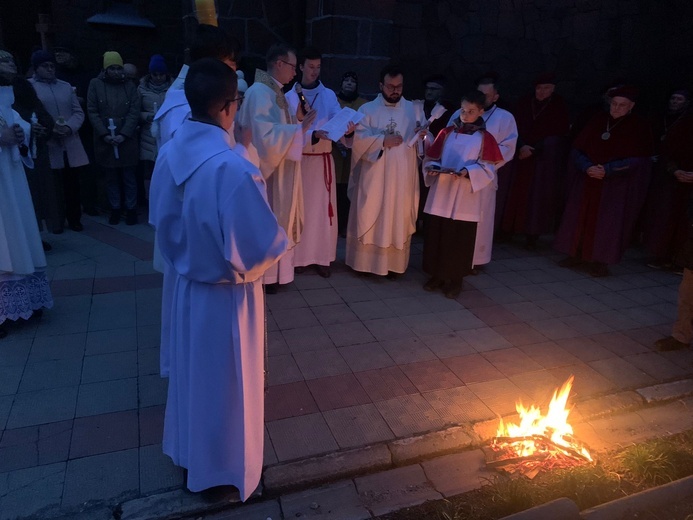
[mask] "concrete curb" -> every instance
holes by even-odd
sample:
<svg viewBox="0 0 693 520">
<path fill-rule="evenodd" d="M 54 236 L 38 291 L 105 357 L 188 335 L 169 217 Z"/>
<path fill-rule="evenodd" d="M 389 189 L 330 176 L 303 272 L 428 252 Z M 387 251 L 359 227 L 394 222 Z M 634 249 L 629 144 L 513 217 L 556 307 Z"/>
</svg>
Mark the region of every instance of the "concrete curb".
<svg viewBox="0 0 693 520">
<path fill-rule="evenodd" d="M 379 444 L 278 464 L 265 468 L 263 475 L 264 494 L 269 497 L 290 491 L 304 490 L 316 485 L 392 469 L 436 457 L 479 447 L 495 435 L 498 418 L 463 426 L 458 426 Z M 587 420 L 659 405 L 693 394 L 693 380 L 688 379 L 630 391 L 624 391 L 587 400 L 577 404 L 576 424 Z M 230 504 L 207 504 L 199 500 L 190 500 L 191 495 L 181 489 L 122 503 L 117 511 L 122 511 L 122 520 L 135 520 L 149 518 L 167 519 L 213 512 Z M 559 504 L 551 507 L 566 507 Z M 503 418 L 513 419 L 512 415 Z M 156 510 L 160 516 L 154 516 Z"/>
<path fill-rule="evenodd" d="M 500 520 L 582 520 L 578 506 L 571 500 L 567 498 L 560 498 L 530 509 L 501 518 Z"/>
</svg>

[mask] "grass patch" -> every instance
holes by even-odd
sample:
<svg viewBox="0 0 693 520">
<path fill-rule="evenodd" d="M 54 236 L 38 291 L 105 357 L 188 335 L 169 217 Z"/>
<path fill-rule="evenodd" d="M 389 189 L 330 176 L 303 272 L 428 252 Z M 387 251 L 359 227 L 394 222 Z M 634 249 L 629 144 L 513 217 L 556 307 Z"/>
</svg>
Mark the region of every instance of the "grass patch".
<svg viewBox="0 0 693 520">
<path fill-rule="evenodd" d="M 693 432 L 687 432 L 664 439 L 659 439 L 624 448 L 601 457 L 599 463 L 540 474 L 533 481 L 521 476 L 512 478 L 499 474 L 480 489 L 441 501 L 429 502 L 417 507 L 406 509 L 379 517 L 380 520 L 494 520 L 563 497 L 573 500 L 582 510 L 693 474 Z M 666 517 L 669 520 L 678 519 L 693 520 L 693 504 L 685 504 L 683 508 L 691 508 Z M 666 518 L 656 514 L 652 519 Z"/>
</svg>

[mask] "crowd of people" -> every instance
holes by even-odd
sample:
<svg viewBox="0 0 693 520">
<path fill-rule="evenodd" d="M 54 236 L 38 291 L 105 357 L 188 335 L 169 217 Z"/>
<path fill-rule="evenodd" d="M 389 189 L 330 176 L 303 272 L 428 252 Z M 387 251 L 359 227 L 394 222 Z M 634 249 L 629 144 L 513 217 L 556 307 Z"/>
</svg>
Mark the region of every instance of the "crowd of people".
<svg viewBox="0 0 693 520">
<path fill-rule="evenodd" d="M 217 26 L 200 24 L 189 49 L 189 61 L 174 80 L 162 56 L 152 55 L 147 76 L 140 78 L 115 50 L 104 53 L 101 73 L 90 81 L 84 99 L 61 75 L 56 54 L 42 50 L 33 53 L 31 78 L 19 76 L 11 54 L 0 50 L 0 162 L 11 175 L 1 175 L 0 288 L 16 292 L 16 300 L 0 300 L 0 320 L 26 318 L 53 303 L 45 274 L 46 260 L 38 229 L 45 224 L 51 232 L 82 231 L 81 212 L 95 209 L 81 194 L 87 163 L 94 163 L 104 180 L 109 224 L 138 224 L 138 203 L 148 202 L 149 221 L 155 228 L 154 265 L 163 272 L 160 372 L 169 382 L 162 450 L 185 470 L 188 489 L 217 495 L 233 484 L 245 501 L 256 487 L 262 470 L 265 294 L 274 294 L 308 268 L 330 278 L 339 234 L 346 239 L 345 263 L 358 274 L 395 280 L 408 269 L 413 234 L 422 229 L 424 288 L 455 299 L 463 289 L 463 280 L 491 261 L 494 242 L 525 236 L 525 248 L 536 249 L 542 236 L 554 236 L 553 247 L 567 256 L 558 265 L 586 270 L 594 277 L 606 276 L 632 242 L 642 236 L 655 268 L 688 267 L 679 257 L 691 231 L 688 216 L 693 167 L 689 143 L 693 135 L 689 91 L 678 89 L 652 123 L 634 111 L 638 93 L 632 85 L 618 84 L 604 91 L 604 98 L 572 124 L 567 103 L 555 92 L 556 78 L 551 73 L 537 76 L 533 91 L 512 107 L 501 107 L 499 76 L 487 72 L 456 104 L 445 101 L 446 77 L 437 74 L 424 79 L 424 100 L 404 99 L 405 73 L 395 63 L 382 68 L 375 100 L 360 97 L 357 72 L 345 72 L 337 93 L 320 82 L 322 54 L 313 47 L 298 52 L 286 44 L 274 44 L 266 54 L 266 70 L 257 70 L 249 88 L 238 69 L 239 42 Z M 664 349 L 680 348 L 693 338 L 690 311 L 675 335 L 659 346 Z M 346 107 L 356 111 L 337 137 L 322 127 Z M 85 147 L 79 131 L 85 121 L 90 124 L 94 145 Z M 693 286 L 693 272 L 685 271 L 686 287 Z"/>
</svg>

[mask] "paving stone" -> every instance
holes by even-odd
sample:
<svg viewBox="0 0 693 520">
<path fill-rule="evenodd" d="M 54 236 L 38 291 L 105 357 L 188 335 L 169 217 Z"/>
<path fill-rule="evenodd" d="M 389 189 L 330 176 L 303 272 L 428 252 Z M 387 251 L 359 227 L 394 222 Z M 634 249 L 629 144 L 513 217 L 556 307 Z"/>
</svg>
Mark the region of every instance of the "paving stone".
<svg viewBox="0 0 693 520">
<path fill-rule="evenodd" d="M 467 384 L 468 388 L 491 410 L 498 416 L 503 416 L 515 412 L 515 404 L 519 401 L 526 403 L 531 402 L 531 398 L 507 378 L 498 380 Z"/>
<path fill-rule="evenodd" d="M 271 500 L 258 503 L 245 504 L 237 508 L 204 516 L 205 520 L 263 520 L 272 519 L 279 520 L 283 517 L 278 500 Z"/>
<path fill-rule="evenodd" d="M 633 388 L 650 385 L 656 382 L 654 378 L 644 372 L 621 358 L 610 358 L 587 363 L 607 379 L 613 382 L 617 387 L 622 389 Z"/>
<path fill-rule="evenodd" d="M 609 414 L 642 406 L 644 400 L 639 394 L 634 391 L 625 391 L 591 399 L 578 403 L 576 408 L 584 418 L 594 418 Z"/>
<path fill-rule="evenodd" d="M 343 300 L 348 303 L 376 300 L 378 297 L 370 288 L 364 285 L 354 286 L 337 287 L 336 290 Z"/>
<path fill-rule="evenodd" d="M 137 327 L 137 348 L 143 348 L 160 347 L 160 337 L 161 327 L 158 325 L 147 325 L 149 326 Z"/>
<path fill-rule="evenodd" d="M 420 392 L 424 392 L 461 386 L 463 382 L 443 363 L 438 359 L 402 365 L 399 367 Z"/>
<path fill-rule="evenodd" d="M 429 459 L 434 456 L 466 449 L 472 444 L 473 439 L 465 429 L 460 427 L 453 427 L 439 431 L 397 440 L 389 443 L 389 448 L 392 455 L 393 463 L 397 465 L 409 464 L 419 461 Z"/>
<path fill-rule="evenodd" d="M 383 318 L 381 319 L 375 319 L 364 321 L 363 323 L 375 338 L 379 341 L 397 340 L 412 337 L 414 334 L 410 328 L 405 323 L 401 318 Z"/>
<path fill-rule="evenodd" d="M 562 299 L 549 299 L 547 300 L 537 301 L 536 305 L 549 313 L 552 317 L 564 317 L 569 316 L 582 315 L 583 311 L 570 303 Z"/>
<path fill-rule="evenodd" d="M 7 428 L 16 428 L 70 419 L 74 418 L 78 389 L 77 386 L 17 394 L 14 399 L 7 424 Z"/>
<path fill-rule="evenodd" d="M 179 487 L 185 484 L 182 468 L 175 466 L 170 458 L 163 454 L 161 444 L 139 447 L 139 471 L 140 493 L 145 496 L 152 493 Z"/>
<path fill-rule="evenodd" d="M 466 387 L 461 386 L 454 388 L 427 392 L 422 395 L 445 422 L 447 424 L 463 424 L 488 419 L 496 415 L 475 395 Z"/>
<path fill-rule="evenodd" d="M 311 310 L 322 326 L 326 326 L 338 323 L 348 323 L 357 322 L 359 319 L 349 306 L 344 303 L 337 303 L 339 304 L 325 305 L 314 307 Z"/>
<path fill-rule="evenodd" d="M 471 309 L 496 304 L 490 298 L 478 290 L 468 290 L 465 288 L 457 299 L 460 304 L 467 309 Z M 477 326 L 470 328 L 479 328 Z"/>
<path fill-rule="evenodd" d="M 302 290 L 301 294 L 311 308 L 314 306 L 329 305 L 343 303 L 342 299 L 336 291 L 332 287 L 323 288 L 306 290 Z"/>
<path fill-rule="evenodd" d="M 317 273 L 311 271 L 299 274 L 295 276 L 293 284 L 296 286 L 305 298 L 304 292 L 311 290 L 318 289 L 333 288 L 329 280 L 317 275 Z"/>
<path fill-rule="evenodd" d="M 519 374 L 525 372 L 532 372 L 542 369 L 541 365 L 533 360 L 521 350 L 517 348 L 510 348 L 484 352 L 482 355 L 496 368 L 507 377 Z"/>
<path fill-rule="evenodd" d="M 614 352 L 602 346 L 592 339 L 585 337 L 580 337 L 576 338 L 567 338 L 554 341 L 557 345 L 584 363 L 597 360 L 604 359 L 617 356 Z"/>
<path fill-rule="evenodd" d="M 167 399 L 168 385 L 168 379 L 162 378 L 157 374 L 152 375 L 147 375 L 138 377 L 139 397 L 139 407 L 147 407 L 165 404 Z M 122 380 L 126 381 L 130 380 Z"/>
<path fill-rule="evenodd" d="M 368 329 L 360 322 L 356 322 L 354 323 L 332 324 L 327 331 L 329 336 L 337 347 L 368 343 L 375 341 L 374 337 Z"/>
<path fill-rule="evenodd" d="M 485 327 L 485 323 L 467 309 L 460 309 L 458 310 L 445 311 L 437 313 L 437 316 L 448 326 L 454 331 L 465 331 L 475 329 L 479 329 Z M 461 333 L 462 338 L 466 336 Z"/>
<path fill-rule="evenodd" d="M 461 337 L 462 332 L 455 333 L 450 332 L 445 334 L 425 335 L 420 338 L 424 343 L 437 357 L 442 359 L 476 353 L 476 350 Z"/>
<path fill-rule="evenodd" d="M 501 305 L 492 305 L 490 306 L 479 307 L 472 309 L 472 313 L 480 319 L 487 326 L 491 327 L 519 322 L 520 320 L 517 316 Z"/>
<path fill-rule="evenodd" d="M 397 437 L 403 437 L 411 435 L 439 429 L 445 425 L 444 421 L 432 406 L 420 394 L 414 394 L 394 398 L 384 401 L 379 401 L 375 403 L 380 413 L 388 424 L 390 428 Z"/>
<path fill-rule="evenodd" d="M 314 413 L 320 411 L 308 387 L 304 381 L 280 385 L 270 386 L 265 395 L 265 421 L 270 421 Z"/>
<path fill-rule="evenodd" d="M 591 367 L 583 363 L 569 365 L 548 369 L 556 379 L 562 382 L 566 381 L 571 375 L 574 376 L 573 393 L 576 400 L 583 400 L 596 395 L 612 391 L 616 388 L 615 383 L 606 378 Z"/>
<path fill-rule="evenodd" d="M 160 374 L 160 350 L 157 346 L 153 348 L 144 348 L 137 351 L 137 375 L 141 376 L 146 375 Z"/>
<path fill-rule="evenodd" d="M 297 493 L 282 496 L 280 500 L 284 516 L 288 518 L 298 517 L 331 520 L 337 519 L 350 520 L 365 520 L 371 518 L 370 513 L 362 504 L 353 482 L 348 480 Z"/>
<path fill-rule="evenodd" d="M 394 435 L 375 406 L 371 404 L 360 405 L 324 412 L 323 416 L 340 448 L 351 448 L 359 446 L 365 446 L 393 439 Z"/>
<path fill-rule="evenodd" d="M 80 385 L 79 390 L 79 396 L 77 400 L 76 417 L 81 417 L 119 411 L 134 409 L 138 408 L 137 393 L 137 378 L 119 380 L 85 384 Z"/>
<path fill-rule="evenodd" d="M 625 356 L 634 354 L 651 352 L 651 350 L 637 341 L 633 339 L 626 334 L 621 332 L 610 332 L 612 333 L 607 333 L 589 336 L 592 340 L 616 354 L 620 356 Z"/>
<path fill-rule="evenodd" d="M 132 291 L 114 293 L 93 295 L 91 311 L 89 317 L 89 331 L 118 329 L 131 327 L 135 327 L 137 323 L 135 292 Z"/>
<path fill-rule="evenodd" d="M 406 337 L 399 339 L 383 340 L 380 343 L 383 348 L 394 361 L 397 365 L 437 359 L 435 355 L 420 338 L 412 337 Z"/>
<path fill-rule="evenodd" d="M 306 383 L 318 406 L 320 411 L 324 412 L 329 410 L 370 403 L 371 401 L 368 395 L 363 389 L 358 381 L 352 373 L 338 375 L 309 380 Z"/>
<path fill-rule="evenodd" d="M 43 511 L 55 512 L 60 506 L 65 476 L 65 462 L 57 463 L 18 470 L 0 474 L 0 520 L 14 520 L 18 518 L 25 518 Z"/>
<path fill-rule="evenodd" d="M 7 396 L 0 396 L 0 430 L 4 429 L 7 422 L 14 399 L 14 395 L 9 395 Z"/>
<path fill-rule="evenodd" d="M 76 334 L 66 334 L 54 336 L 37 337 L 33 343 L 28 362 L 30 363 L 53 360 L 73 358 L 83 358 L 86 340 L 86 333 L 78 333 Z"/>
<path fill-rule="evenodd" d="M 6 366 L 4 367 L 0 367 L 0 396 L 5 395 L 12 395 L 17 393 L 24 370 L 24 366 Z"/>
<path fill-rule="evenodd" d="M 283 292 L 283 291 L 276 294 L 267 296 L 266 300 L 268 308 L 271 310 L 273 315 L 278 311 L 288 309 L 295 309 L 309 306 L 299 291 L 291 291 Z"/>
<path fill-rule="evenodd" d="M 137 328 L 132 327 L 123 329 L 117 331 L 109 330 L 91 331 L 87 333 L 86 346 L 86 354 L 91 355 L 104 354 L 118 352 L 123 352 L 137 349 L 138 343 L 137 334 L 139 333 Z M 156 345 L 158 346 L 158 332 Z"/>
<path fill-rule="evenodd" d="M 160 325 L 161 316 L 162 290 L 159 284 L 159 288 L 139 290 L 136 291 L 136 321 L 138 326 L 149 325 Z"/>
<path fill-rule="evenodd" d="M 135 496 L 139 490 L 138 448 L 122 451 L 98 455 L 68 461 L 62 504 L 62 508 L 75 507 L 89 501 L 121 499 Z"/>
<path fill-rule="evenodd" d="M 385 400 L 401 396 L 417 393 L 417 389 L 404 374 L 398 366 L 380 369 L 360 372 L 354 374 L 362 386 L 373 402 Z"/>
<path fill-rule="evenodd" d="M 521 346 L 529 344 L 542 343 L 547 341 L 546 337 L 538 331 L 525 323 L 515 323 L 511 324 L 497 326 L 491 329 L 503 339 L 503 343 L 495 346 L 495 348 L 507 348 L 513 346 Z M 485 348 L 483 344 L 480 346 L 472 345 L 480 351 L 494 350 L 490 348 Z"/>
<path fill-rule="evenodd" d="M 263 473 L 263 482 L 267 490 L 274 493 L 316 483 L 323 483 L 328 480 L 340 479 L 355 475 L 381 470 L 390 467 L 392 462 L 390 452 L 384 444 L 370 446 L 344 451 L 330 453 L 324 456 L 311 458 L 305 460 L 292 462 L 266 468 Z"/>
<path fill-rule="evenodd" d="M 526 372 L 508 377 L 513 383 L 532 399 L 532 403 L 540 405 L 547 405 L 550 401 L 555 391 L 560 388 L 563 382 L 556 379 L 554 375 L 547 370 L 541 370 L 533 372 Z M 523 403 L 527 405 L 531 403 Z"/>
<path fill-rule="evenodd" d="M 450 497 L 482 487 L 496 474 L 486 469 L 485 456 L 480 449 L 447 455 L 422 462 L 421 465 L 427 477 L 433 485 L 433 487 L 445 497 Z"/>
<path fill-rule="evenodd" d="M 267 377 L 270 386 L 290 383 L 292 382 L 303 381 L 304 378 L 292 355 L 270 356 L 267 361 Z"/>
<path fill-rule="evenodd" d="M 77 418 L 74 422 L 70 451 L 71 459 L 134 448 L 139 446 L 139 433 L 138 414 L 136 410 L 120 412 Z"/>
<path fill-rule="evenodd" d="M 354 373 L 355 372 L 384 368 L 396 364 L 378 342 L 364 344 L 347 346 L 339 348 L 339 352 Z"/>
<path fill-rule="evenodd" d="M 306 307 L 297 307 L 295 308 L 290 308 L 275 310 L 272 311 L 272 316 L 276 322 L 279 329 L 283 331 L 291 329 L 300 328 L 319 326 L 319 323 L 317 319 L 310 309 Z"/>
<path fill-rule="evenodd" d="M 162 441 L 165 406 L 154 406 L 139 409 L 139 445 L 142 446 L 159 443 Z"/>
<path fill-rule="evenodd" d="M 304 352 L 299 352 L 292 354 L 305 379 L 315 379 L 323 377 L 332 376 L 351 372 L 349 367 L 341 356 L 336 348 L 332 348 L 318 351 Z"/>
<path fill-rule="evenodd" d="M 28 359 L 31 347 L 32 339 L 26 338 L 15 340 L 9 340 L 11 337 L 5 338 L 0 343 L 0 367 L 7 367 L 24 366 Z"/>
<path fill-rule="evenodd" d="M 366 301 L 349 303 L 349 307 L 359 320 L 379 319 L 384 318 L 391 318 L 397 316 L 394 309 L 389 305 L 386 304 L 387 301 L 377 300 L 370 300 Z"/>
<path fill-rule="evenodd" d="M 480 354 L 471 354 L 464 356 L 460 356 L 444 359 L 443 363 L 450 368 L 461 381 L 466 384 L 491 380 L 503 379 L 503 374 L 496 368 L 485 358 Z"/>
<path fill-rule="evenodd" d="M 319 325 L 315 325 L 317 326 L 296 328 L 281 331 L 281 333 L 289 349 L 292 353 L 334 349 L 334 344 L 323 327 Z"/>
<path fill-rule="evenodd" d="M 89 355 L 85 357 L 82 373 L 82 383 L 89 383 L 136 377 L 138 374 L 138 353 L 135 349 L 130 351 L 93 355 Z"/>
<path fill-rule="evenodd" d="M 268 422 L 267 426 L 278 460 L 283 461 L 298 459 L 336 450 L 338 446 L 324 419 L 320 413 L 311 414 Z"/>
<path fill-rule="evenodd" d="M 420 465 L 412 465 L 354 479 L 363 504 L 376 516 L 382 515 L 408 507 L 418 505 L 429 500 L 436 500 L 443 497 L 433 489 Z"/>
<path fill-rule="evenodd" d="M 574 356 L 554 342 L 547 342 L 543 343 L 522 346 L 518 348 L 533 360 L 544 368 L 551 368 L 576 363 L 581 360 Z"/>
<path fill-rule="evenodd" d="M 639 394 L 649 403 L 674 399 L 693 393 L 693 380 L 689 379 L 661 384 L 638 389 L 637 392 Z"/>
</svg>

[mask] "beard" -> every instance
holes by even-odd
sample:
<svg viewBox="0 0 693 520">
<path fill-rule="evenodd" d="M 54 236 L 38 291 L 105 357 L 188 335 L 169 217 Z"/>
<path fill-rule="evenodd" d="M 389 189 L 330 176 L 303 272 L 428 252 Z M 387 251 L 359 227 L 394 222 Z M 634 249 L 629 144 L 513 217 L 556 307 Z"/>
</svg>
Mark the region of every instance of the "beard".
<svg viewBox="0 0 693 520">
<path fill-rule="evenodd" d="M 383 97 L 388 103 L 395 104 L 402 98 L 402 94 L 400 93 L 395 93 L 390 96 L 386 95 L 385 93 L 381 91 Z"/>
</svg>

